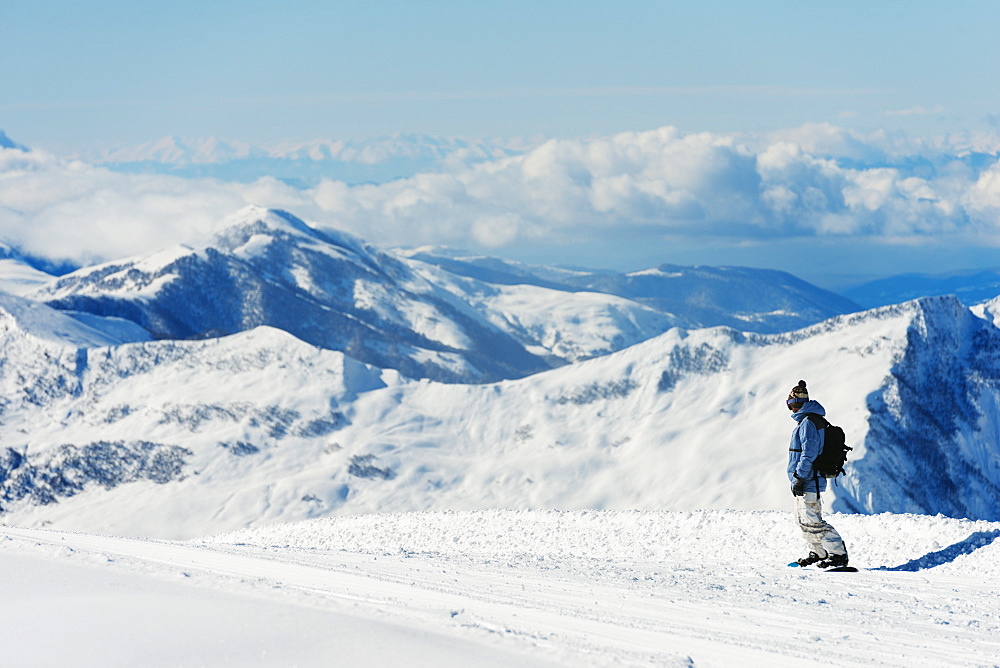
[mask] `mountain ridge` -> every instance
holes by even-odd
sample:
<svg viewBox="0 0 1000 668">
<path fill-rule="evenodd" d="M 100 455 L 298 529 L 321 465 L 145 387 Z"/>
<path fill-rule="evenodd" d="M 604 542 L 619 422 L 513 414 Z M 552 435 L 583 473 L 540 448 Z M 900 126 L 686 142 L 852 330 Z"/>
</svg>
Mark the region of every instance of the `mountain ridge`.
<svg viewBox="0 0 1000 668">
<path fill-rule="evenodd" d="M 492 508 L 777 510 L 789 504 L 783 465 L 791 423 L 783 402 L 789 386 L 802 377 L 854 448 L 846 477 L 829 492 L 828 507 L 837 511 L 926 513 L 989 520 L 1000 518 L 1000 330 L 993 324 L 995 304 L 971 311 L 953 297 L 924 298 L 865 311 L 842 313 L 788 332 L 752 332 L 728 326 L 683 327 L 689 316 L 665 313 L 633 300 L 585 289 L 598 274 L 476 262 L 472 266 L 499 272 L 503 281 L 491 283 L 374 247 L 355 237 L 316 229 L 288 213 L 250 207 L 223 223 L 209 246 L 180 246 L 59 276 L 31 295 L 39 301 L 0 298 L 0 514 L 11 521 L 92 531 L 186 537 L 257 524 L 342 514 Z M 667 281 L 699 273 L 664 264 L 655 270 L 608 278 L 616 288 L 643 299 L 648 280 Z M 538 363 L 538 370 L 507 375 L 501 345 Z M 737 269 L 699 268 L 704 279 L 735 286 L 748 275 Z M 508 282 L 519 274 L 562 284 L 563 290 Z M 364 333 L 339 350 L 298 333 L 342 341 L 352 331 Z M 766 273 L 782 295 L 793 291 L 780 273 Z M 494 381 L 467 381 L 493 363 Z"/>
<path fill-rule="evenodd" d="M 422 173 L 441 171 L 456 164 L 471 164 L 521 153 L 519 149 L 505 143 L 411 134 L 399 134 L 362 140 L 346 139 L 318 139 L 261 145 L 212 137 L 188 138 L 169 136 L 134 146 L 90 152 L 71 156 L 115 171 L 144 174 L 165 174 L 188 178 L 212 178 L 236 182 L 251 182 L 263 178 L 275 178 L 297 188 L 310 188 L 327 179 L 352 183 L 381 183 Z"/>
<path fill-rule="evenodd" d="M 500 285 L 526 284 L 544 288 L 575 292 L 590 291 L 626 298 L 667 314 L 676 315 L 677 325 L 691 328 L 723 325 L 763 333 L 796 329 L 836 315 L 861 310 L 859 306 L 841 295 L 819 288 L 784 271 L 733 266 L 686 266 L 663 264 L 650 269 L 628 272 L 540 267 L 483 256 L 462 257 L 460 253 L 438 254 L 432 249 L 418 249 L 407 253 L 408 257 L 437 266 L 458 275 Z M 753 299 L 766 310 L 754 309 Z"/>
<path fill-rule="evenodd" d="M 549 366 L 501 331 L 457 311 L 427 290 L 413 291 L 421 286 L 407 265 L 348 235 L 331 236 L 308 227 L 300 220 L 251 207 L 220 232 L 209 245 L 199 249 L 179 247 L 174 251 L 86 268 L 61 277 L 29 296 L 59 308 L 130 319 L 160 339 L 189 339 L 231 334 L 262 325 L 279 327 L 315 345 L 342 350 L 383 367 L 397 367 L 409 375 L 469 382 L 540 370 Z"/>
<path fill-rule="evenodd" d="M 911 273 L 883 277 L 841 290 L 842 294 L 867 308 L 900 302 L 924 296 L 937 296 L 953 294 L 959 297 L 968 307 L 993 298 L 1000 294 L 1000 269 L 972 269 L 941 274 Z"/>
<path fill-rule="evenodd" d="M 1000 518 L 1000 479 L 993 430 L 1000 398 L 1000 331 L 952 298 L 933 298 L 840 317 L 796 332 L 763 336 L 722 327 L 694 330 L 674 329 L 621 351 L 519 379 L 475 386 L 418 381 L 307 344 L 280 330 L 265 327 L 202 341 L 150 341 L 85 350 L 20 334 L 20 349 L 4 339 L 0 379 L 7 401 L 0 413 L 0 502 L 9 521 L 91 531 L 186 537 L 258 524 L 343 514 L 496 508 L 778 510 L 790 504 L 783 468 L 791 424 L 783 402 L 789 385 L 802 376 L 854 447 L 846 478 L 832 489 L 827 503 L 834 510 L 869 513 L 906 512 L 988 519 Z"/>
<path fill-rule="evenodd" d="M 231 334 L 264 324 L 281 328 L 314 345 L 342 351 L 383 368 L 396 368 L 407 376 L 457 382 L 487 382 L 530 375 L 541 370 L 620 350 L 676 326 L 730 325 L 769 330 L 800 326 L 852 309 L 852 305 L 780 272 L 705 269 L 678 287 L 659 281 L 640 295 L 634 290 L 601 291 L 592 285 L 602 274 L 572 272 L 560 282 L 552 270 L 544 280 L 531 280 L 540 270 L 517 269 L 526 282 L 518 285 L 488 283 L 415 258 L 392 254 L 344 232 L 315 229 L 288 212 L 249 206 L 226 221 L 205 247 L 178 247 L 145 256 L 106 263 L 61 276 L 27 295 L 60 309 L 128 319 L 160 339 L 188 339 Z M 695 307 L 671 295 L 708 282 L 714 283 L 712 295 L 727 291 L 725 308 L 702 307 L 692 319 Z M 835 303 L 829 308 L 821 304 L 827 296 Z M 727 314 L 743 305 L 736 318 Z M 684 309 L 676 314 L 665 307 Z"/>
</svg>

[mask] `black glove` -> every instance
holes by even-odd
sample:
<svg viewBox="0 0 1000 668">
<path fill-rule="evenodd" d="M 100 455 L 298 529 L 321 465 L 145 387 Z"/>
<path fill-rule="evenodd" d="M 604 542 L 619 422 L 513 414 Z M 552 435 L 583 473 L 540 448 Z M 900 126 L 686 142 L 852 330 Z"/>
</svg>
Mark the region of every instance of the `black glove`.
<svg viewBox="0 0 1000 668">
<path fill-rule="evenodd" d="M 791 486 L 791 491 L 794 496 L 804 496 L 805 492 L 805 487 L 807 479 L 794 476 L 794 481 Z"/>
</svg>

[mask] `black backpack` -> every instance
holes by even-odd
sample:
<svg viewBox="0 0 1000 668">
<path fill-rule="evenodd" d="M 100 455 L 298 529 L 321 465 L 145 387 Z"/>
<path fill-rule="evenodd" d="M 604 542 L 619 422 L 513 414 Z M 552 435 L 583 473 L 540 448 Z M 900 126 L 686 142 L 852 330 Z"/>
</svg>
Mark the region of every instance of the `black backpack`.
<svg viewBox="0 0 1000 668">
<path fill-rule="evenodd" d="M 844 466 L 847 459 L 847 453 L 854 449 L 846 445 L 846 437 L 842 428 L 831 424 L 822 416 L 815 414 L 807 414 L 806 418 L 810 420 L 818 430 L 825 429 L 824 443 L 822 453 L 813 460 L 813 470 L 820 476 L 827 478 L 836 478 L 841 474 L 845 473 Z"/>
</svg>

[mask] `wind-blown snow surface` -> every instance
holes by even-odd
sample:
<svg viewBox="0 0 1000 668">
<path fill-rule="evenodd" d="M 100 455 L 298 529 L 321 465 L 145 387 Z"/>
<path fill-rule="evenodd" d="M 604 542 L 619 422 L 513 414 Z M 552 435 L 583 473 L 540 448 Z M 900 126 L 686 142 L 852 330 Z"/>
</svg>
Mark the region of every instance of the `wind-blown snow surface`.
<svg viewBox="0 0 1000 668">
<path fill-rule="evenodd" d="M 686 332 L 678 329 L 615 354 L 513 381 L 482 385 L 452 385 L 412 380 L 303 343 L 270 327 L 206 341 L 160 341 L 84 349 L 38 338 L 12 324 L 5 331 L 0 386 L 3 392 L 0 502 L 6 522 L 108 533 L 183 538 L 253 525 L 323 516 L 380 512 L 506 508 L 695 510 L 700 509 L 779 510 L 789 504 L 785 461 L 791 422 L 783 403 L 790 384 L 803 377 L 855 448 L 847 473 L 827 501 L 840 511 L 925 513 L 993 520 L 1000 518 L 1000 410 L 1000 331 L 953 299 L 937 298 L 846 316 L 786 335 L 750 335 L 723 328 Z"/>
<path fill-rule="evenodd" d="M 417 666 L 800 666 L 997 666 L 1000 655 L 1000 539 L 1000 524 L 911 515 L 831 515 L 862 572 L 836 575 L 788 568 L 784 564 L 802 551 L 801 539 L 789 512 L 547 512 L 486 511 L 388 514 L 335 518 L 257 528 L 189 542 L 150 541 L 36 529 L 0 527 L 0 642 L 11 665 L 72 665 Z"/>
</svg>

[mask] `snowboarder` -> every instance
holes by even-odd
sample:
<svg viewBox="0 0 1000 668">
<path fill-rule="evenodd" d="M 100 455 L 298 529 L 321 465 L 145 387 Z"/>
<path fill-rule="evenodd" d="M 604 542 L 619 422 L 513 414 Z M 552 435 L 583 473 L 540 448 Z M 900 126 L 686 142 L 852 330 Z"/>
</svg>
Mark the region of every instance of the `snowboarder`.
<svg viewBox="0 0 1000 668">
<path fill-rule="evenodd" d="M 797 560 L 799 566 L 815 565 L 820 568 L 842 567 L 848 564 L 847 550 L 841 537 L 834 527 L 823 519 L 820 494 L 827 488 L 827 479 L 813 472 L 812 463 L 823 449 L 823 433 L 806 416 L 810 414 L 825 416 L 826 411 L 818 401 L 810 400 L 805 381 L 800 380 L 789 394 L 786 404 L 797 424 L 791 436 L 787 472 L 795 502 L 796 519 L 808 546 L 809 552 L 807 556 Z"/>
</svg>

